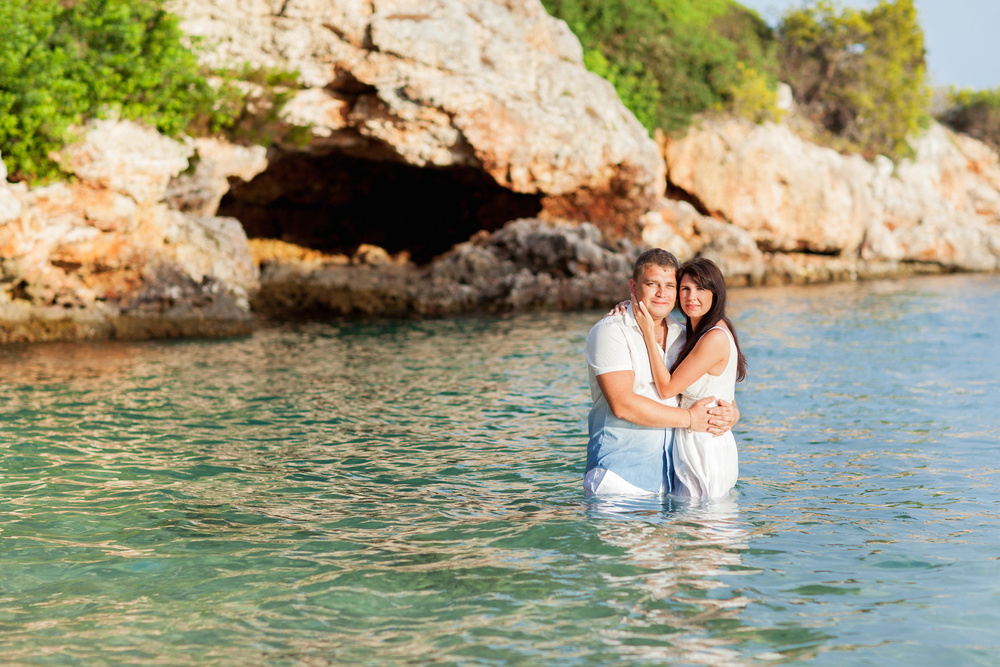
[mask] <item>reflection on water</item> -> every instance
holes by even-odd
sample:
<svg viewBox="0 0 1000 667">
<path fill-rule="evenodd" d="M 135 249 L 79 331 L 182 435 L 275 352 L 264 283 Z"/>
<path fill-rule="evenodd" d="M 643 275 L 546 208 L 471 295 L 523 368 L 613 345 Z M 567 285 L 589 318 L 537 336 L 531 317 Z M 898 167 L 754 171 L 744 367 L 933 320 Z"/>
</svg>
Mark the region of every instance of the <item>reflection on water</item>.
<svg viewBox="0 0 1000 667">
<path fill-rule="evenodd" d="M 624 625 L 607 630 L 603 640 L 619 646 L 622 654 L 651 661 L 690 664 L 745 665 L 738 650 L 729 647 L 731 640 L 725 637 L 703 635 L 705 623 L 734 622 L 752 600 L 729 587 L 722 579 L 732 572 L 750 573 L 743 565 L 741 555 L 749 546 L 747 533 L 740 520 L 735 498 L 693 502 L 677 499 L 662 501 L 605 498 L 591 500 L 589 510 L 593 517 L 606 519 L 599 537 L 608 543 L 624 550 L 624 561 L 635 566 L 643 573 L 633 577 L 606 576 L 609 586 L 624 585 L 641 588 L 653 604 L 633 604 L 622 610 Z M 653 509 L 642 504 L 660 504 L 663 521 L 653 523 L 642 519 Z"/>
<path fill-rule="evenodd" d="M 238 340 L 29 346 L 0 348 L 0 630 L 9 664 L 689 664 L 989 664 L 999 644 L 1000 596 L 984 595 L 997 579 L 999 520 L 997 338 L 1000 316 L 1000 278 L 958 275 L 928 280 L 734 291 L 735 318 L 750 365 L 750 381 L 738 390 L 742 479 L 731 499 L 701 504 L 672 499 L 585 500 L 581 487 L 589 397 L 581 348 L 597 313 L 547 314 L 400 323 L 313 324 L 272 329 Z"/>
</svg>

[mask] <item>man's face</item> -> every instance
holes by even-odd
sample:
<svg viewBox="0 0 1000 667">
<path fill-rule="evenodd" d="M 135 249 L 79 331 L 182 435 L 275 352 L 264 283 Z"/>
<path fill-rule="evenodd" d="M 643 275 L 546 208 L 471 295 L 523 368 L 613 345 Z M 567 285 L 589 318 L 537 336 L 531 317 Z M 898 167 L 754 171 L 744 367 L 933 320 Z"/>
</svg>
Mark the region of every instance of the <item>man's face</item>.
<svg viewBox="0 0 1000 667">
<path fill-rule="evenodd" d="M 646 267 L 640 275 L 638 281 L 629 280 L 630 290 L 639 302 L 643 303 L 654 320 L 662 319 L 670 313 L 675 304 L 677 293 L 677 285 L 674 269 L 665 269 L 655 265 Z"/>
</svg>

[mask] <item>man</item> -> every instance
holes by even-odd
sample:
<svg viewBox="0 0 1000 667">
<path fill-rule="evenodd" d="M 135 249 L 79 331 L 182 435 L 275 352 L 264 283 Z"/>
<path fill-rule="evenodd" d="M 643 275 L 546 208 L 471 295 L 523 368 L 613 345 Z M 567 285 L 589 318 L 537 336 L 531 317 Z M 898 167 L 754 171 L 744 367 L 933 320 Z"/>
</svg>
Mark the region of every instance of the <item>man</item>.
<svg viewBox="0 0 1000 667">
<path fill-rule="evenodd" d="M 738 418 L 738 410 L 732 405 L 720 400 L 720 407 L 710 409 L 705 406 L 712 398 L 702 399 L 687 410 L 678 407 L 676 397 L 661 401 L 657 394 L 643 337 L 629 303 L 624 315 L 609 315 L 596 324 L 588 335 L 586 352 L 593 403 L 589 418 L 590 436 L 584 486 L 587 495 L 668 493 L 674 491 L 671 452 L 673 428 L 679 427 L 719 434 L 731 428 Z M 635 262 L 629 288 L 635 302 L 642 302 L 657 323 L 656 338 L 669 368 L 685 344 L 685 328 L 670 314 L 676 302 L 678 261 L 671 253 L 661 249 L 653 249 L 643 253 Z"/>
</svg>

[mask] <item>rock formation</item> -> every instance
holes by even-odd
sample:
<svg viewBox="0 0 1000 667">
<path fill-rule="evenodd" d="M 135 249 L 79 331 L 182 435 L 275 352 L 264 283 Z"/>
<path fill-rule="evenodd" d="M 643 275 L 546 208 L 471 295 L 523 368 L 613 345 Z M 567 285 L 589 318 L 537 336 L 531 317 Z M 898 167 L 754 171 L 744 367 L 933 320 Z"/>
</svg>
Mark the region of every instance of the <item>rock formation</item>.
<svg viewBox="0 0 1000 667">
<path fill-rule="evenodd" d="M 363 242 L 383 244 L 392 253 L 406 245 L 406 228 L 419 227 L 420 254 L 429 259 L 481 229 L 495 230 L 508 220 L 526 216 L 588 221 L 614 234 L 638 233 L 638 219 L 663 192 L 663 166 L 654 142 L 617 97 L 610 84 L 583 68 L 581 46 L 564 22 L 548 16 L 538 0 L 194 0 L 173 0 L 170 8 L 184 18 L 182 27 L 211 47 L 201 53 L 206 64 L 217 67 L 250 65 L 298 72 L 301 87 L 282 111 L 284 122 L 311 128 L 305 145 L 280 144 L 272 152 L 270 166 L 257 180 L 235 187 L 222 208 L 245 221 L 252 236 L 274 236 L 303 244 L 346 250 Z M 300 187 L 308 172 L 310 188 Z M 300 220 L 303 207 L 314 211 Z"/>
<path fill-rule="evenodd" d="M 81 142 L 67 147 L 59 158 L 64 169 L 75 176 L 74 180 L 30 189 L 22 184 L 7 184 L 5 170 L 0 166 L 0 288 L 0 342 L 118 338 L 229 335 L 250 331 L 249 297 L 258 289 L 257 269 L 250 259 L 245 232 L 235 219 L 186 214 L 169 208 L 163 201 L 170 178 L 187 168 L 193 147 L 131 123 L 103 121 L 94 123 Z"/>
<path fill-rule="evenodd" d="M 349 251 L 359 258 L 339 284 L 325 271 L 320 284 L 301 287 L 301 304 L 326 303 L 325 312 L 449 312 L 501 302 L 500 296 L 454 297 L 438 278 L 435 299 L 384 296 L 393 273 L 430 275 L 425 263 L 482 230 L 499 231 L 507 221 L 529 216 L 590 220 L 613 234 L 638 233 L 638 219 L 663 190 L 663 164 L 654 144 L 608 83 L 584 69 L 580 45 L 564 23 L 547 16 L 538 0 L 397 2 L 340 0 L 175 0 L 170 7 L 184 18 L 183 27 L 209 47 L 200 52 L 210 65 L 242 69 L 247 65 L 298 72 L 300 87 L 282 111 L 282 124 L 309 128 L 306 142 L 278 142 L 267 149 L 235 146 L 213 139 L 174 141 L 131 123 L 102 121 L 85 128 L 83 142 L 66 148 L 60 161 L 74 181 L 30 189 L 21 184 L 0 184 L 0 341 L 187 335 L 226 335 L 250 329 L 249 302 L 274 312 L 288 312 L 288 276 L 302 274 L 302 265 L 265 261 L 269 288 L 259 292 L 257 265 L 251 260 L 246 236 L 282 239 L 326 251 Z M 357 252 L 371 243 L 415 259 L 420 265 L 371 262 L 385 250 Z M 525 300 L 513 289 L 509 308 Z"/>
<path fill-rule="evenodd" d="M 618 100 L 610 84 L 584 70 L 578 40 L 536 0 L 171 0 L 188 33 L 201 39 L 205 64 L 242 70 L 245 64 L 297 73 L 298 82 L 277 120 L 273 145 L 249 147 L 211 138 L 172 140 L 131 122 L 95 121 L 58 158 L 72 180 L 33 188 L 0 178 L 0 341 L 230 335 L 251 330 L 255 314 L 277 318 L 350 315 L 433 316 L 476 311 L 605 307 L 623 297 L 631 263 L 643 245 L 666 247 L 683 259 L 703 254 L 719 262 L 731 285 L 821 281 L 933 271 L 992 271 L 1000 267 L 1000 158 L 984 144 L 934 125 L 914 142 L 915 156 L 895 163 L 881 156 L 869 161 L 808 143 L 786 126 L 710 116 L 658 146 Z M 264 120 L 279 109 L 257 108 Z"/>
<path fill-rule="evenodd" d="M 1000 159 L 988 146 L 936 124 L 914 141 L 915 157 L 894 163 L 881 155 L 871 162 L 806 142 L 784 125 L 756 125 L 737 119 L 703 119 L 680 138 L 666 142 L 663 148 L 670 184 L 692 202 L 671 202 L 646 218 L 643 240 L 650 244 L 679 247 L 679 257 L 700 253 L 718 260 L 734 283 L 805 282 L 922 271 L 995 270 L 1000 266 Z"/>
<path fill-rule="evenodd" d="M 254 310 L 281 318 L 341 315 L 435 316 L 472 312 L 499 312 L 532 309 L 572 310 L 613 305 L 624 296 L 632 264 L 640 249 L 626 241 L 611 248 L 603 242 L 602 232 L 590 223 L 562 223 L 528 219 L 513 220 L 495 233 L 482 232 L 423 267 L 376 252 L 362 250 L 352 258 L 271 248 L 262 250 L 261 288 L 254 300 Z"/>
</svg>

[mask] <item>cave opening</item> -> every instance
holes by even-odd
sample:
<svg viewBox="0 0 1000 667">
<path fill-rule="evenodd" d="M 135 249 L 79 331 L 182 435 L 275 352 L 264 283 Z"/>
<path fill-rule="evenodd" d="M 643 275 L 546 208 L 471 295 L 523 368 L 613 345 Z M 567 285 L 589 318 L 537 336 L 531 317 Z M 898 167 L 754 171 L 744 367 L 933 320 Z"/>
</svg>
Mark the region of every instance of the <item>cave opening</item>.
<svg viewBox="0 0 1000 667">
<path fill-rule="evenodd" d="M 407 251 L 413 263 L 424 264 L 480 230 L 494 231 L 515 218 L 536 216 L 542 209 L 541 196 L 519 194 L 501 187 L 483 170 L 471 167 L 425 168 L 388 161 L 377 161 L 339 154 L 320 156 L 292 152 L 273 159 L 268 169 L 248 182 L 236 181 L 221 201 L 218 214 L 240 219 L 249 238 L 273 238 L 324 252 L 351 254 L 362 244 L 379 245 L 391 254 Z"/>
</svg>

